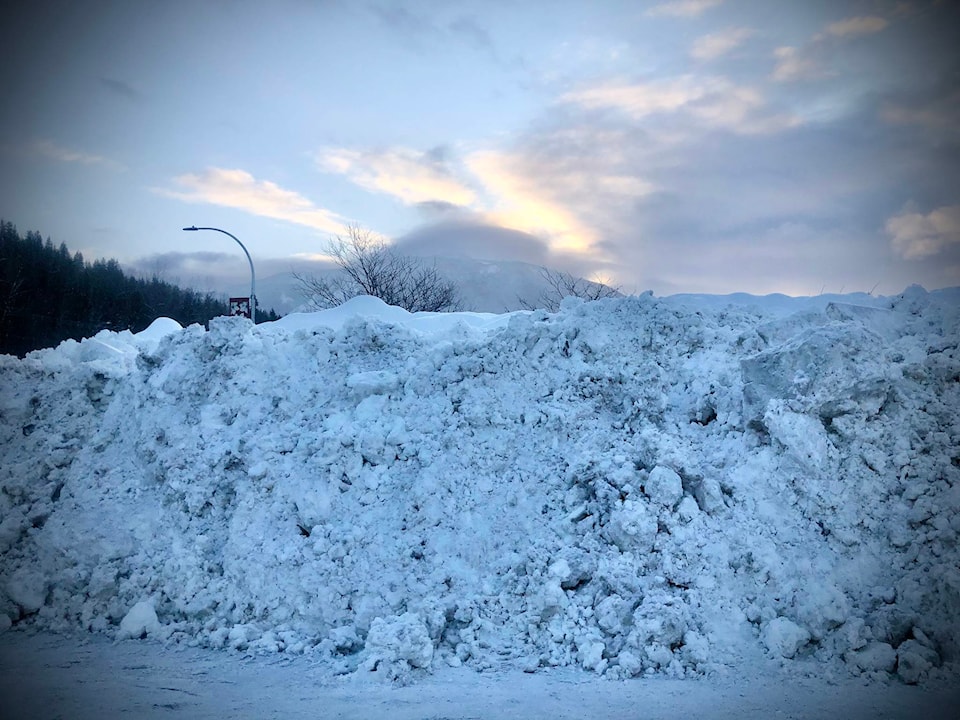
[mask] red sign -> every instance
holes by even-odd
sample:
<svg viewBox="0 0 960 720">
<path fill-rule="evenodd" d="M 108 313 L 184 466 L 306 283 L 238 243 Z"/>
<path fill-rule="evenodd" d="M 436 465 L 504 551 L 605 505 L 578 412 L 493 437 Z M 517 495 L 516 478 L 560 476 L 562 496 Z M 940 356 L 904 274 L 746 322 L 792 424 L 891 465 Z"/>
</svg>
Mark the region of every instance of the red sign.
<svg viewBox="0 0 960 720">
<path fill-rule="evenodd" d="M 251 305 L 249 297 L 231 297 L 229 300 L 229 315 L 234 316 L 240 316 L 248 318 L 251 318 Z"/>
</svg>

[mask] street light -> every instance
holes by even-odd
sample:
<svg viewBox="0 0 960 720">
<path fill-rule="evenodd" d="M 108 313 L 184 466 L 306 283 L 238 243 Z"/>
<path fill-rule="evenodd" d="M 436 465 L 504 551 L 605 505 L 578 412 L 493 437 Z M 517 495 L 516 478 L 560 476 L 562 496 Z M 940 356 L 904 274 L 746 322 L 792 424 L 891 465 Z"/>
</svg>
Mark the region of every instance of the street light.
<svg viewBox="0 0 960 720">
<path fill-rule="evenodd" d="M 251 318 L 256 325 L 256 307 L 255 284 L 255 274 L 253 262 L 249 253 L 243 244 L 237 237 L 226 231 L 218 228 L 210 227 L 202 227 L 192 226 L 183 228 L 184 231 L 193 231 L 208 230 L 220 232 L 232 238 L 242 249 L 246 256 L 250 266 L 251 278 L 251 290 L 250 294 L 251 312 Z"/>
</svg>

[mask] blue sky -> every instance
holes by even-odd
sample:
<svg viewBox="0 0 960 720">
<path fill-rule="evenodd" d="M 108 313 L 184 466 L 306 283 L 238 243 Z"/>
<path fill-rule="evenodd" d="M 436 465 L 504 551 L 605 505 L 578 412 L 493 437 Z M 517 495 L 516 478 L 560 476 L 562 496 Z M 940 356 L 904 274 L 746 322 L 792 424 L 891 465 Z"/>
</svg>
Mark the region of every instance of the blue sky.
<svg viewBox="0 0 960 720">
<path fill-rule="evenodd" d="M 106 256 L 178 277 L 200 278 L 247 270 L 242 256 L 224 235 L 180 231 L 192 224 L 221 227 L 243 239 L 263 275 L 324 254 L 325 242 L 351 222 L 381 233 L 412 253 L 523 260 L 611 279 L 630 291 L 818 294 L 821 290 L 896 293 L 914 281 L 931 289 L 960 284 L 960 55 L 948 38 L 960 15 L 948 2 L 697 0 L 654 2 L 358 1 L 40 2 L 2 11 L 8 56 L 0 70 L 5 91 L 0 142 L 0 215 L 23 231 L 34 228 L 90 258 Z"/>
</svg>

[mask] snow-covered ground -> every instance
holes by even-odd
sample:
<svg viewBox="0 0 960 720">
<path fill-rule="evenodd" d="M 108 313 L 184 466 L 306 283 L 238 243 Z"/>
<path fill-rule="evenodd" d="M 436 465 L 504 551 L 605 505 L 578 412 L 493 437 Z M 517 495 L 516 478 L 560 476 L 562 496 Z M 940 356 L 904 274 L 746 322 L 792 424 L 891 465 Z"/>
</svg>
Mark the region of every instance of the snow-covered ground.
<svg viewBox="0 0 960 720">
<path fill-rule="evenodd" d="M 399 685 L 355 675 L 331 678 L 308 657 L 279 654 L 252 656 L 239 652 L 164 645 L 148 640 L 115 643 L 101 636 L 71 637 L 13 632 L 0 635 L 0 716 L 5 720 L 112 720 L 116 718 L 206 720 L 237 718 L 256 720 L 288 720 L 302 718 L 353 720 L 684 720 L 695 718 L 718 720 L 955 720 L 960 690 L 941 683 L 918 686 L 853 678 L 797 677 L 787 669 L 756 667 L 737 668 L 727 675 L 678 680 L 660 676 L 611 681 L 568 668 L 551 669 L 528 675 L 518 670 L 476 672 L 467 668 L 442 668 L 413 684 Z"/>
<path fill-rule="evenodd" d="M 294 708 L 300 698 L 337 697 L 344 717 L 377 716 L 349 709 L 362 698 L 410 710 L 408 717 L 570 716 L 680 717 L 677 707 L 721 717 L 777 709 L 793 717 L 826 716 L 827 707 L 900 707 L 941 705 L 960 668 L 960 372 L 957 289 L 929 293 L 914 287 L 895 297 L 773 298 L 688 296 L 566 303 L 560 313 L 415 315 L 364 297 L 332 310 L 254 327 L 239 318 L 214 321 L 209 332 L 161 320 L 141 335 L 107 333 L 18 359 L 0 356 L 0 628 L 4 668 L 47 669 L 58 651 L 73 659 L 35 679 L 87 691 L 84 674 L 120 666 L 142 651 L 146 677 L 173 676 L 199 690 L 198 673 L 296 689 L 268 706 Z M 124 686 L 121 673 L 103 680 L 123 702 L 154 702 L 150 682 Z M 80 631 L 118 640 L 81 645 L 63 634 Z M 473 693 L 473 703 L 452 710 L 451 693 Z M 263 704 L 272 693 L 253 688 L 242 702 Z M 215 710 L 194 697 L 188 717 Z M 569 697 L 587 703 L 563 715 Z"/>
</svg>

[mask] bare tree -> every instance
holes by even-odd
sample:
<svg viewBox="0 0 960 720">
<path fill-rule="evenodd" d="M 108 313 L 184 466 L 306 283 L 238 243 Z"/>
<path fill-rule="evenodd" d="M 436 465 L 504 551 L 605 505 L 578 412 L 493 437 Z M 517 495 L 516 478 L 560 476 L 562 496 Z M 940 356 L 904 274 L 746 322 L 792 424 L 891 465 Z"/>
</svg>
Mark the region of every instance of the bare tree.
<svg viewBox="0 0 960 720">
<path fill-rule="evenodd" d="M 569 273 L 540 267 L 540 276 L 545 281 L 547 286 L 533 302 L 518 298 L 522 307 L 527 310 L 542 308 L 550 312 L 555 312 L 559 309 L 561 301 L 566 297 L 574 296 L 589 301 L 622 296 L 622 286 L 611 286 L 602 276 L 595 276 L 593 280 L 588 280 L 581 277 L 576 277 Z"/>
<path fill-rule="evenodd" d="M 455 284 L 442 277 L 433 266 L 429 266 L 417 259 L 399 254 L 382 239 L 365 229 L 349 225 L 346 238 L 337 236 L 331 241 L 330 253 L 340 271 L 335 277 L 325 278 L 294 273 L 300 291 L 310 306 L 316 309 L 324 309 L 337 306 L 358 295 L 371 295 L 379 298 L 388 304 L 403 308 L 411 312 L 426 311 L 437 312 L 458 310 L 460 305 L 459 294 Z"/>
</svg>

